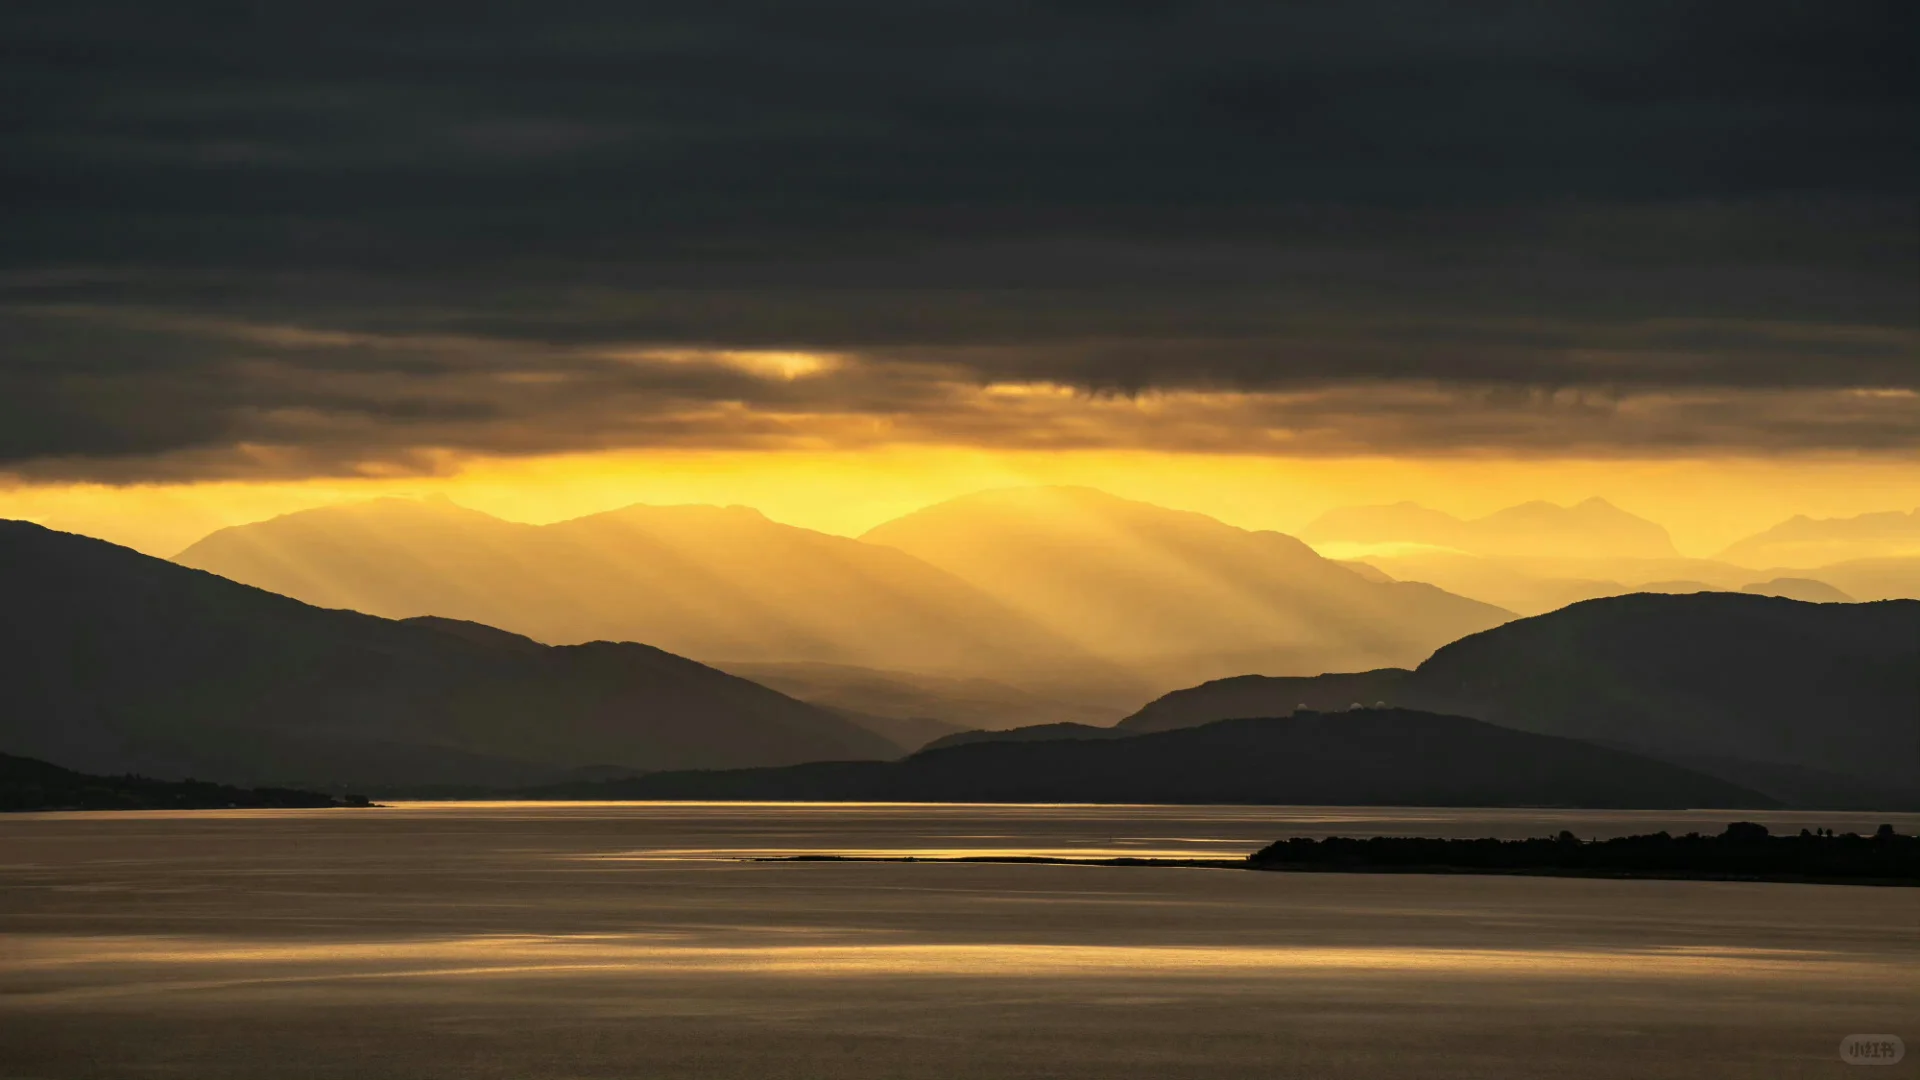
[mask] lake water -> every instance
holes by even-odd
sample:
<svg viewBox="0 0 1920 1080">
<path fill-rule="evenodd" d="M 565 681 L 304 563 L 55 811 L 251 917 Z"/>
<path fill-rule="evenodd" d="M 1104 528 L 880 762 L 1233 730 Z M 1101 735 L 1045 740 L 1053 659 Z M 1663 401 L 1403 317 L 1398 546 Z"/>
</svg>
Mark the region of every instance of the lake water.
<svg viewBox="0 0 1920 1080">
<path fill-rule="evenodd" d="M 742 856 L 812 852 L 1238 855 L 1288 835 L 1614 835 L 1663 829 L 1719 831 L 1727 814 L 1301 808 L 605 804 L 411 804 L 378 810 L 17 815 L 0 818 L 0 1077 L 362 1078 L 835 1077 L 1827 1077 L 1857 1075 L 1837 1054 L 1848 1033 L 1893 1033 L 1920 1045 L 1920 889 L 1740 883 L 1281 873 L 1046 865 L 740 862 Z M 1748 814 L 1776 828 L 1920 829 L 1920 815 Z M 1915 1054 L 1868 1077 L 1918 1076 Z"/>
</svg>

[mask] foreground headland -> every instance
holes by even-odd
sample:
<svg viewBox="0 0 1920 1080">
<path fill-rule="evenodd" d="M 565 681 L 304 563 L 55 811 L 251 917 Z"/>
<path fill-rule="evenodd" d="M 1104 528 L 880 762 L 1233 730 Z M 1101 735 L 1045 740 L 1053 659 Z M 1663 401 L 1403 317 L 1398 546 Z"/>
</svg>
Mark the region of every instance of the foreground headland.
<svg viewBox="0 0 1920 1080">
<path fill-rule="evenodd" d="M 945 857 L 810 854 L 780 857 L 770 861 L 994 862 L 1312 872 L 1539 875 L 1550 876 L 1920 886 L 1920 836 L 1901 835 L 1885 824 L 1871 835 L 1802 829 L 1798 835 L 1773 836 L 1763 824 L 1735 821 L 1718 835 L 1657 833 L 1584 841 L 1565 829 L 1557 837 L 1523 839 L 1378 836 L 1362 839 L 1296 837 L 1274 843 L 1241 859 L 972 855 Z"/>
<path fill-rule="evenodd" d="M 111 776 L 85 774 L 32 758 L 0 753 L 0 812 L 136 810 L 267 809 L 302 809 L 369 806 L 366 798 L 349 795 L 338 796 L 292 788 L 244 788 L 198 780 L 171 781 L 130 774 Z"/>
</svg>

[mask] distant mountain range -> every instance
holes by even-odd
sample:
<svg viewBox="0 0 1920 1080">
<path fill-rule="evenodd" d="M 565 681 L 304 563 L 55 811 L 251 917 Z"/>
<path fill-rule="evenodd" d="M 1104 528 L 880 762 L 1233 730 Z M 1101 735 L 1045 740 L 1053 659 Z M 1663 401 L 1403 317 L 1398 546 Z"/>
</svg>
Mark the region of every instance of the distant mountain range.
<svg viewBox="0 0 1920 1080">
<path fill-rule="evenodd" d="M 1894 511 L 1864 514 L 1848 518 L 1816 519 L 1801 515 L 1732 544 L 1718 555 L 1721 560 L 1749 566 L 1812 568 L 1862 559 L 1909 558 L 1920 560 L 1920 508 L 1909 512 Z"/>
<path fill-rule="evenodd" d="M 1920 556 L 1854 559 L 1822 566 L 1812 571 L 1807 571 L 1801 576 L 1812 576 L 1844 592 L 1857 600 L 1873 600 L 1903 598 L 1920 598 Z"/>
<path fill-rule="evenodd" d="M 392 618 L 434 615 L 486 623 L 557 645 L 595 640 L 639 641 L 709 661 L 818 662 L 926 670 L 1045 671 L 1097 663 L 1072 643 L 1049 634 L 963 581 L 891 548 L 779 524 L 746 507 L 636 506 L 540 527 L 508 522 L 440 500 L 384 499 L 307 511 L 216 532 L 177 555 L 175 561 L 322 606 L 347 608 Z"/>
<path fill-rule="evenodd" d="M 1119 737 L 987 741 L 926 750 L 898 762 L 827 762 L 772 769 L 664 773 L 619 780 L 568 785 L 529 792 L 534 797 L 582 799 L 729 799 L 733 800 L 1204 803 L 1439 806 L 1557 806 L 1606 808 L 1765 807 L 1775 802 L 1758 792 L 1689 769 L 1576 740 L 1525 733 L 1470 719 L 1394 709 L 1335 714 L 1301 713 L 1290 717 L 1226 720 L 1197 727 Z"/>
<path fill-rule="evenodd" d="M 1920 558 L 1885 558 L 1829 564 L 1810 570 L 1755 570 L 1715 560 L 1693 559 L 1634 560 L 1628 559 L 1497 558 L 1437 550 L 1404 550 L 1360 556 L 1366 566 L 1390 577 L 1434 583 L 1460 595 L 1472 596 L 1523 614 L 1541 614 L 1582 600 L 1640 592 L 1736 591 L 1822 602 L 1851 602 L 1920 597 Z"/>
<path fill-rule="evenodd" d="M 1530 502 L 1470 522 L 1411 503 L 1330 511 L 1300 532 L 1322 552 L 1391 579 L 1424 582 L 1525 615 L 1548 612 L 1582 600 L 1639 592 L 1743 591 L 1826 603 L 1920 597 L 1920 512 L 1869 514 L 1847 519 L 1817 520 L 1799 517 L 1732 545 L 1713 560 L 1678 556 L 1661 526 L 1626 513 L 1597 498 L 1569 507 Z"/>
<path fill-rule="evenodd" d="M 0 748 L 92 772 L 204 778 L 243 784 L 323 783 L 336 786 L 531 783 L 582 768 L 657 769 L 777 764 L 831 758 L 893 757 L 902 748 L 845 717 L 650 646 L 602 642 L 555 648 L 491 627 L 443 619 L 394 620 L 319 608 L 102 542 L 19 522 L 0 524 Z"/>
<path fill-rule="evenodd" d="M 1279 679 L 1250 676 L 1221 680 L 1166 695 L 1120 723 L 1120 730 L 1148 732 L 1242 716 L 1285 715 L 1299 705 L 1318 710 L 1378 702 L 1468 715 L 1524 730 L 1596 741 L 1703 768 L 1798 803 L 1920 804 L 1920 600 L 1863 604 L 1814 604 L 1743 594 L 1704 593 L 1692 595 L 1635 595 L 1590 601 L 1470 636 L 1441 649 L 1416 669 Z"/>
<path fill-rule="evenodd" d="M 485 624 L 437 617 L 397 620 L 317 607 L 88 538 L 0 520 L 0 748 L 87 772 L 363 790 L 541 787 L 611 797 L 838 798 L 1467 803 L 1619 806 L 1920 805 L 1920 601 L 1815 604 L 1732 592 L 1600 599 L 1460 637 L 1414 668 L 1384 666 L 1349 674 L 1226 678 L 1163 697 L 1109 729 L 1038 690 L 1003 683 L 801 663 L 748 667 L 829 704 L 813 704 L 647 645 L 605 642 L 553 647 Z M 910 521 L 892 539 L 925 550 L 926 566 L 1026 618 L 1018 604 L 1090 605 L 1085 619 L 1122 617 L 1091 595 L 1100 581 L 1128 581 L 1132 607 L 1165 620 L 1158 628 L 1115 627 L 1108 649 L 1190 633 L 1213 645 L 1199 614 L 1218 604 L 1223 627 L 1258 629 L 1260 611 L 1318 612 L 1333 639 L 1368 640 L 1371 600 L 1452 598 L 1425 587 L 1368 581 L 1298 549 L 1297 542 L 1078 492 L 961 507 L 960 524 Z M 1047 722 L 1000 734 L 955 731 L 961 723 L 1027 715 Z M 1092 633 L 1092 626 L 1037 625 L 1041 637 Z M 1005 576 L 990 590 L 970 583 L 989 576 L 986 551 Z M 1222 581 L 1206 582 L 1201 559 L 1215 555 Z M 888 760 L 931 738 L 936 745 L 901 762 Z M 1086 512 L 1067 516 L 1049 504 L 1064 497 Z M 923 715 L 947 699 L 954 719 Z M 589 780 L 646 773 L 610 786 Z"/>
<path fill-rule="evenodd" d="M 1301 531 L 1301 538 L 1311 543 L 1345 542 L 1363 544 L 1397 543 L 1427 545 L 1487 556 L 1555 556 L 1565 558 L 1614 558 L 1671 559 L 1680 557 L 1664 527 L 1621 510 L 1603 499 L 1592 498 L 1568 508 L 1540 500 L 1512 507 L 1468 521 L 1412 502 L 1336 509 L 1318 518 Z"/>
<path fill-rule="evenodd" d="M 1339 666 L 1336 657 L 1364 665 L 1412 662 L 1441 642 L 1503 622 L 1511 613 L 1424 584 L 1373 580 L 1332 562 L 1285 533 L 1239 529 L 1200 514 L 1170 510 L 1085 488 L 1055 487 L 982 492 L 928 507 L 877 527 L 861 539 L 902 550 L 971 584 L 1045 629 L 1131 670 L 1166 679 L 1185 671 L 1313 672 Z"/>
<path fill-rule="evenodd" d="M 1311 673 L 1332 667 L 1414 663 L 1448 640 L 1504 622 L 1510 613 L 1424 584 L 1368 580 L 1283 534 L 1242 530 L 1208 518 L 1080 489 L 1045 488 L 982 493 L 923 509 L 852 540 L 781 525 L 745 508 L 639 506 L 546 526 L 513 524 L 442 501 L 389 500 L 309 511 L 217 532 L 179 554 L 176 561 L 314 603 L 393 617 L 433 615 L 484 622 L 557 644 L 600 638 L 641 641 L 717 664 L 813 663 L 991 679 L 1002 683 L 1104 683 L 1142 700 L 1171 686 L 1237 671 Z"/>
<path fill-rule="evenodd" d="M 1753 583 L 1742 587 L 1739 591 L 1755 595 L 1779 597 L 1813 603 L 1854 603 L 1854 598 L 1827 582 L 1808 578 L 1778 577 L 1769 581 Z"/>
</svg>

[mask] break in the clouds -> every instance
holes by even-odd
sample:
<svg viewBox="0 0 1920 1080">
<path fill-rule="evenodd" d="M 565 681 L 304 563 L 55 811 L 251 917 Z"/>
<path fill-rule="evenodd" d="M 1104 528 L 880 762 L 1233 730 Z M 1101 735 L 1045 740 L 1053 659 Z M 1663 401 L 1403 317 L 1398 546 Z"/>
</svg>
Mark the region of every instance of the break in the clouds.
<svg viewBox="0 0 1920 1080">
<path fill-rule="evenodd" d="M 200 6 L 74 2 L 0 9 L 0 471 L 102 478 L 432 467 L 437 455 L 650 446 L 788 447 L 922 441 L 1002 446 L 1132 446 L 1260 452 L 1638 453 L 1920 448 L 1920 79 L 1911 60 L 1920 18 L 1906 3 L 1523 4 L 656 4 Z"/>
</svg>

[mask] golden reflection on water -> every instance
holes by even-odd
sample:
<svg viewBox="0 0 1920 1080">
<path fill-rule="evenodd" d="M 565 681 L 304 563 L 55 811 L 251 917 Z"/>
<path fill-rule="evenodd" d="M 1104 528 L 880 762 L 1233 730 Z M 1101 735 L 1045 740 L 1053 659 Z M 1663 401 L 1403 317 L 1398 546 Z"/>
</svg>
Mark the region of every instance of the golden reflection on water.
<svg viewBox="0 0 1920 1080">
<path fill-rule="evenodd" d="M 638 862 L 700 860 L 784 859 L 799 856 L 836 856 L 852 859 L 909 859 L 944 860 L 968 858 L 1048 858 L 1089 860 L 1119 858 L 1140 858 L 1238 860 L 1257 847 L 1249 842 L 1189 840 L 1189 846 L 1111 846 L 1039 847 L 1028 844 L 1014 847 L 904 847 L 868 848 L 787 846 L 778 848 L 726 847 L 684 848 L 661 848 L 565 856 L 568 861 L 601 862 Z"/>
<path fill-rule="evenodd" d="M 193 967 L 224 982 L 250 978 L 236 968 L 257 968 L 261 982 L 376 977 L 530 976 L 556 972 L 620 974 L 750 973 L 813 976 L 914 975 L 1018 978 L 1129 974 L 1222 976 L 1319 972 L 1565 978 L 1871 978 L 1885 975 L 1884 966 L 1817 951 L 1693 946 L 1632 949 L 1490 949 L 1380 946 L 1304 947 L 986 943 L 891 943 L 879 941 L 717 946 L 689 940 L 687 934 L 488 935 L 367 942 L 246 941 L 192 936 L 33 936 L 14 939 L 0 958 L 0 971 L 18 992 L 18 977 L 74 975 L 113 966 L 117 983 L 129 968 L 146 967 L 159 978 Z"/>
</svg>

